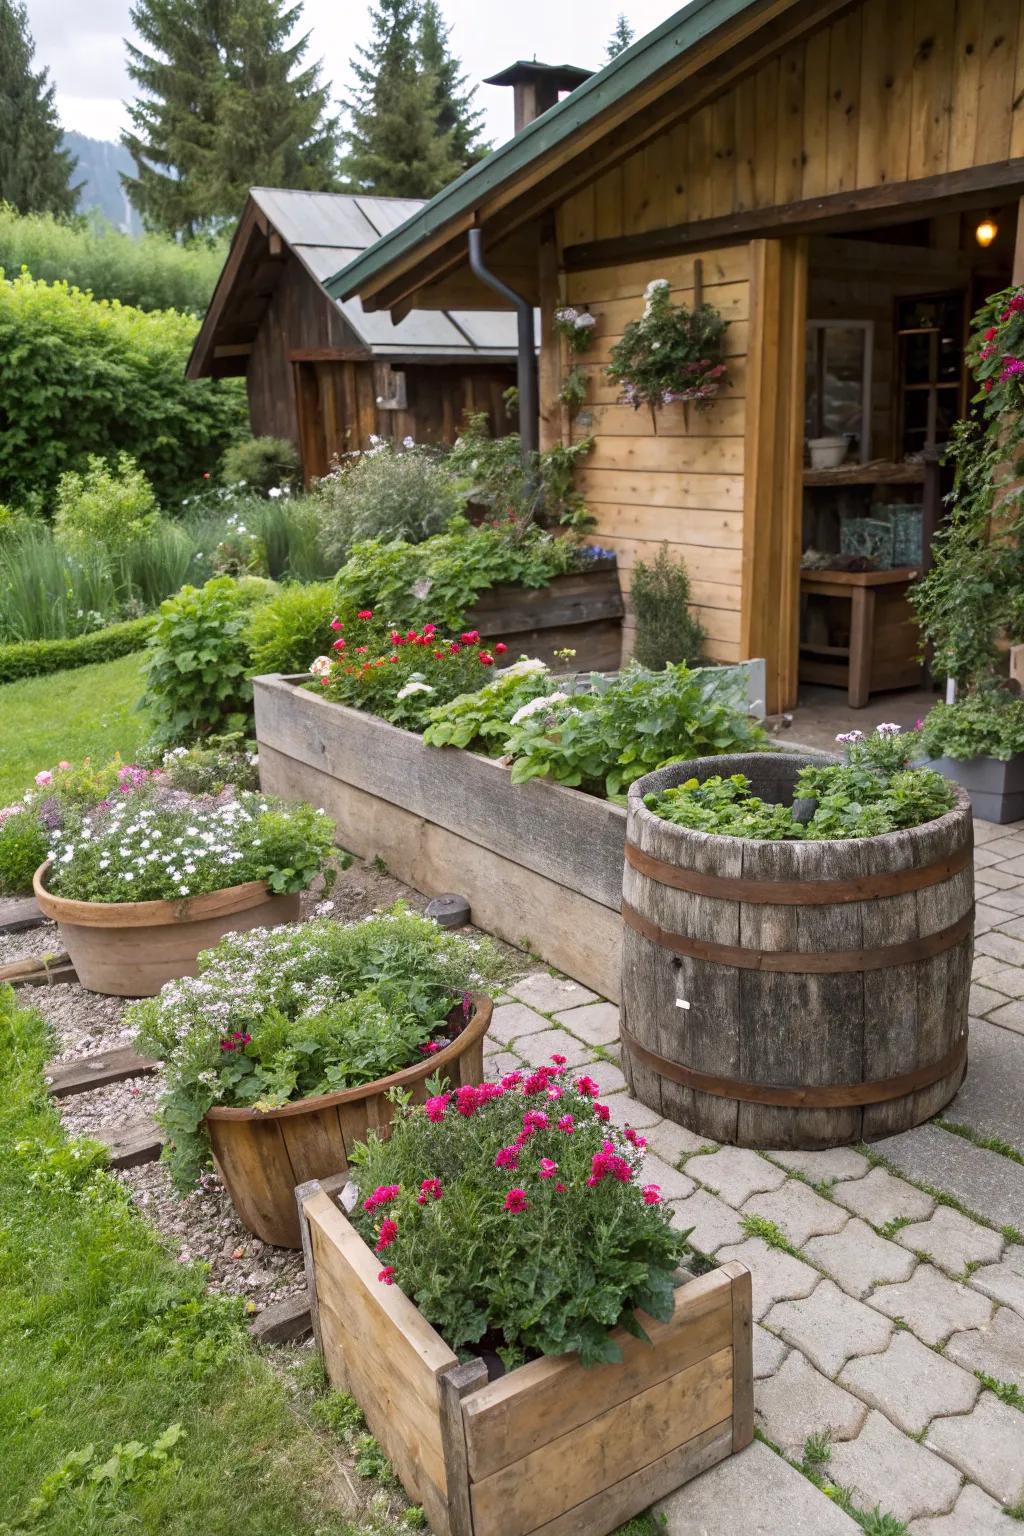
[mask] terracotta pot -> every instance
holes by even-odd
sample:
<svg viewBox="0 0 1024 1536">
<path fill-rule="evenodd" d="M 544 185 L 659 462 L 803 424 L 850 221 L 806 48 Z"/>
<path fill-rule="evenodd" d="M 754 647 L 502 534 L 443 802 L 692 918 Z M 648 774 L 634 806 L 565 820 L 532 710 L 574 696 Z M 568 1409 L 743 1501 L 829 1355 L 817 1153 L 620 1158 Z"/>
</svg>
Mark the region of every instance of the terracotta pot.
<svg viewBox="0 0 1024 1536">
<path fill-rule="evenodd" d="M 270 895 L 263 881 L 248 882 L 178 902 L 155 900 L 132 903 L 99 903 L 66 899 L 47 892 L 43 881 L 50 864 L 48 860 L 33 876 L 33 891 L 44 915 L 58 923 L 61 936 L 82 986 L 99 994 L 136 997 L 155 995 L 167 981 L 195 975 L 197 956 L 229 932 L 296 922 L 300 915 L 300 893 Z"/>
<path fill-rule="evenodd" d="M 426 1081 L 437 1072 L 454 1087 L 479 1082 L 483 1076 L 483 1040 L 491 1021 L 492 1005 L 488 997 L 474 993 L 472 1017 L 450 1045 L 407 1068 L 368 1084 L 290 1103 L 268 1110 L 214 1106 L 205 1118 L 218 1168 L 240 1218 L 249 1230 L 265 1242 L 291 1248 L 301 1247 L 295 1186 L 347 1170 L 352 1144 L 365 1140 L 369 1130 L 387 1131 L 397 1107 L 386 1095 L 395 1086 L 411 1093 L 413 1102 L 422 1103 L 427 1097 Z"/>
</svg>

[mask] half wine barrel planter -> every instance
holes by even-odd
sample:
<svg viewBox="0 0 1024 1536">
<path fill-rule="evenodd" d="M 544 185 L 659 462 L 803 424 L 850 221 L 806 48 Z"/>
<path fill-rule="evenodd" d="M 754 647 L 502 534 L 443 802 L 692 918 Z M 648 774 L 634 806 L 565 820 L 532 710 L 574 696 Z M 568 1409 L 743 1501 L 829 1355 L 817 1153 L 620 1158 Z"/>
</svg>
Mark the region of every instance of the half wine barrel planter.
<svg viewBox="0 0 1024 1536">
<path fill-rule="evenodd" d="M 300 915 L 300 893 L 271 895 L 263 881 L 248 882 L 177 902 L 159 899 L 134 903 L 105 903 L 70 900 L 52 894 L 44 887 L 49 861 L 36 871 L 33 882 L 34 894 L 44 915 L 58 923 L 62 939 L 83 987 L 99 994 L 136 997 L 155 995 L 167 981 L 196 974 L 197 954 L 217 943 L 225 933 L 296 922 Z"/>
<path fill-rule="evenodd" d="M 205 1117 L 216 1162 L 239 1216 L 250 1231 L 267 1243 L 294 1248 L 302 1246 L 294 1190 L 300 1184 L 347 1170 L 352 1144 L 364 1140 L 369 1130 L 386 1132 L 395 1113 L 388 1092 L 395 1087 L 411 1093 L 413 1103 L 425 1102 L 427 1080 L 439 1072 L 455 1087 L 483 1079 L 483 1045 L 493 1009 L 489 997 L 473 994 L 473 1013 L 452 1043 L 411 1066 L 369 1084 L 312 1097 L 267 1110 L 214 1106 Z"/>
<path fill-rule="evenodd" d="M 972 812 L 967 794 L 956 788 L 956 807 L 939 819 L 907 831 L 853 840 L 769 842 L 692 831 L 655 816 L 642 802 L 645 794 L 671 788 L 691 777 L 744 773 L 764 800 L 791 803 L 801 757 L 742 755 L 677 764 L 640 779 L 630 790 L 623 890 L 622 1038 L 624 1071 L 637 1098 L 698 1133 L 745 1146 L 821 1148 L 877 1138 L 910 1128 L 933 1115 L 951 1099 L 965 1074 L 974 910 Z"/>
<path fill-rule="evenodd" d="M 421 1505 L 436 1536 L 606 1536 L 648 1505 L 748 1444 L 753 1436 L 750 1272 L 734 1261 L 679 1286 L 673 1317 L 665 1323 L 643 1318 L 650 1343 L 618 1330 L 622 1360 L 585 1369 L 575 1354 L 538 1358 L 491 1382 L 482 1359 L 463 1364 L 400 1288 L 377 1282 L 381 1263 L 324 1188 L 313 1182 L 297 1191 L 303 1222 L 308 1286 L 317 1341 L 332 1385 L 354 1396 L 413 1502 Z"/>
</svg>

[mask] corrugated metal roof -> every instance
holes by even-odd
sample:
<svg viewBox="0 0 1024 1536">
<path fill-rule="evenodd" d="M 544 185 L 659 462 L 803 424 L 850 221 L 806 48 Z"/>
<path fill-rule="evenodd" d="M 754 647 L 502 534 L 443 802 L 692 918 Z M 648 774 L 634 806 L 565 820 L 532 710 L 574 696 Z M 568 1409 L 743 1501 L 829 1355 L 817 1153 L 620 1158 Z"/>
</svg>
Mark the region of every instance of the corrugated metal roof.
<svg viewBox="0 0 1024 1536">
<path fill-rule="evenodd" d="M 260 188 L 251 189 L 251 196 L 275 229 L 321 285 L 383 235 L 402 224 L 424 205 L 418 200 Z M 515 356 L 517 349 L 517 325 L 515 312 L 490 310 L 451 313 L 441 310 L 414 310 L 396 325 L 386 312 L 365 313 L 358 297 L 336 302 L 351 327 L 365 345 L 384 356 L 411 354 L 463 357 L 474 355 L 493 357 Z"/>
</svg>

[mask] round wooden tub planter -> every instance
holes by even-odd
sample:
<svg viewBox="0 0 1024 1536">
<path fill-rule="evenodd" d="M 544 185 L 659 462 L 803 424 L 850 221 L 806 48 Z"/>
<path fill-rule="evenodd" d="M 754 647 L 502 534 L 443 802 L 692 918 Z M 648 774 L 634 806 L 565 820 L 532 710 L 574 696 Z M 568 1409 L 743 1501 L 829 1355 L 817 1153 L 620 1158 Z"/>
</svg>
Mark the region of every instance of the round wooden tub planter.
<svg viewBox="0 0 1024 1536">
<path fill-rule="evenodd" d="M 43 915 L 56 921 L 81 985 L 91 991 L 107 995 L 136 997 L 156 995 L 167 981 L 195 975 L 198 953 L 216 944 L 226 933 L 295 922 L 300 916 L 300 893 L 271 895 L 263 881 L 249 882 L 183 900 L 152 900 L 133 903 L 101 903 L 66 899 L 47 892 L 44 882 L 50 861 L 34 873 L 33 890 Z"/>
<path fill-rule="evenodd" d="M 450 1044 L 413 1065 L 370 1083 L 266 1109 L 215 1106 L 207 1113 L 206 1122 L 217 1166 L 240 1218 L 251 1232 L 268 1244 L 299 1249 L 301 1240 L 295 1196 L 296 1186 L 347 1170 L 351 1146 L 366 1139 L 368 1131 L 387 1132 L 396 1108 L 388 1094 L 395 1087 L 411 1094 L 414 1104 L 427 1099 L 427 1080 L 439 1073 L 453 1087 L 480 1082 L 483 1076 L 483 1047 L 492 1012 L 491 1000 L 483 994 L 472 994 L 473 1014 Z"/>
<path fill-rule="evenodd" d="M 629 793 L 623 893 L 622 1035 L 625 1072 L 636 1098 L 701 1135 L 749 1147 L 823 1148 L 878 1138 L 910 1128 L 938 1112 L 954 1095 L 966 1072 L 969 991 L 974 925 L 973 828 L 969 797 L 955 785 L 956 805 L 941 818 L 909 830 L 851 840 L 770 842 L 693 831 L 657 817 L 643 805 L 644 795 L 675 787 L 687 779 L 744 773 L 764 800 L 792 804 L 795 777 L 807 758 L 756 754 L 721 757 L 674 765 L 640 779 Z"/>
</svg>

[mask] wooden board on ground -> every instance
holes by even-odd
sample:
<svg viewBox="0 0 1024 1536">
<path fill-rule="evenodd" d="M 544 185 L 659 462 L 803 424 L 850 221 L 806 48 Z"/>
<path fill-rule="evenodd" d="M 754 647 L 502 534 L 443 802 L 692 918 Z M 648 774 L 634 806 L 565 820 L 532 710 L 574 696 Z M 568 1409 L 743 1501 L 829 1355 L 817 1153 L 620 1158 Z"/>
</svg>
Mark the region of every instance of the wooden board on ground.
<svg viewBox="0 0 1024 1536">
<path fill-rule="evenodd" d="M 41 925 L 45 919 L 34 896 L 27 896 L 6 898 L 0 901 L 0 933 L 15 933 L 29 930 Z"/>
<path fill-rule="evenodd" d="M 15 988 L 30 985 L 47 985 L 62 982 L 73 982 L 77 980 L 77 974 L 66 951 L 11 963 L 0 968 L 0 984 L 8 984 Z"/>
<path fill-rule="evenodd" d="M 148 1117 L 134 1122 L 108 1127 L 100 1127 L 90 1133 L 92 1139 L 98 1141 L 107 1148 L 110 1166 L 115 1169 L 128 1169 L 158 1160 L 163 1146 L 162 1132 L 154 1119 Z"/>
<path fill-rule="evenodd" d="M 308 1290 L 304 1289 L 296 1294 L 266 1308 L 254 1319 L 249 1328 L 250 1336 L 257 1345 L 266 1346 L 297 1341 L 306 1337 L 313 1329 Z"/>
<path fill-rule="evenodd" d="M 129 1045 L 91 1054 L 50 1068 L 46 1080 L 49 1093 L 53 1098 L 62 1098 L 156 1071 L 159 1064 L 155 1059 L 141 1056 Z"/>
</svg>

